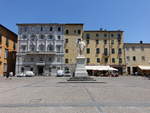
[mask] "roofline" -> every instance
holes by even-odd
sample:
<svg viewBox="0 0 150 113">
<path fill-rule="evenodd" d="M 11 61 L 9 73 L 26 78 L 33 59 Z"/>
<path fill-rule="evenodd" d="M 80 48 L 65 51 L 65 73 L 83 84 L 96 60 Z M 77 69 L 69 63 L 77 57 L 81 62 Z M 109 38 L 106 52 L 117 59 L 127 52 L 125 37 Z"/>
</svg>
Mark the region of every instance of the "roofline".
<svg viewBox="0 0 150 113">
<path fill-rule="evenodd" d="M 18 35 L 12 31 L 1 24 L 0 23 L 0 27 L 1 27 L 15 35 L 17 38 Z"/>
<path fill-rule="evenodd" d="M 81 23 L 17 23 L 16 25 L 18 26 L 19 25 L 85 25 Z"/>
<path fill-rule="evenodd" d="M 117 30 L 86 30 L 83 32 L 123 32 L 125 31 Z"/>
<path fill-rule="evenodd" d="M 124 43 L 124 45 L 150 45 L 150 43 Z"/>
</svg>

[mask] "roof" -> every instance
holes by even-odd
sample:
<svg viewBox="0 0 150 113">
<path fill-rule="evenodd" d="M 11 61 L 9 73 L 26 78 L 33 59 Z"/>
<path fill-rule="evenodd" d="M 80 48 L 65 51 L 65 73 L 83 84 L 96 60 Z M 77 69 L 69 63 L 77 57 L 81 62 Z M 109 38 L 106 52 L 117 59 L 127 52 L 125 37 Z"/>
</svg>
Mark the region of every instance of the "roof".
<svg viewBox="0 0 150 113">
<path fill-rule="evenodd" d="M 0 27 L 1 27 L 6 30 L 8 31 L 17 37 L 17 34 L 13 32 L 1 24 L 0 23 Z"/>
<path fill-rule="evenodd" d="M 83 32 L 123 32 L 125 31 L 117 30 L 86 30 Z"/>
<path fill-rule="evenodd" d="M 150 43 L 124 43 L 125 46 L 131 46 L 136 45 L 134 46 L 145 45 L 149 45 L 150 47 Z"/>
<path fill-rule="evenodd" d="M 18 23 L 15 25 L 84 25 L 81 23 Z"/>
</svg>

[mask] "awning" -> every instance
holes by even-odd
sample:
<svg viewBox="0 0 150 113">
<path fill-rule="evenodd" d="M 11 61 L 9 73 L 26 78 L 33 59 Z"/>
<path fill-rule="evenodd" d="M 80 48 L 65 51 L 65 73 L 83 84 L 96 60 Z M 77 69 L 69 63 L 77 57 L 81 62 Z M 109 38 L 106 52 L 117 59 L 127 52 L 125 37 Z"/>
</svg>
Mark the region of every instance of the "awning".
<svg viewBox="0 0 150 113">
<path fill-rule="evenodd" d="M 93 70 L 106 71 L 117 71 L 119 70 L 109 66 L 86 66 L 86 70 Z"/>
<path fill-rule="evenodd" d="M 142 70 L 150 70 L 150 66 L 146 66 L 140 65 L 138 67 Z"/>
</svg>

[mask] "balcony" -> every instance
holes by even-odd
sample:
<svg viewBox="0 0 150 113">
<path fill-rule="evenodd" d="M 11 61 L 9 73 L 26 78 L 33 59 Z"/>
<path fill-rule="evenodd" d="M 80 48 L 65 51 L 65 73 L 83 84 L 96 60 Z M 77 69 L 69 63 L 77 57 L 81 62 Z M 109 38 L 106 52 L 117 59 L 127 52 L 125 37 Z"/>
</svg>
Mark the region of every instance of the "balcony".
<svg viewBox="0 0 150 113">
<path fill-rule="evenodd" d="M 40 54 L 44 55 L 42 54 L 47 55 L 55 55 L 57 53 L 54 51 L 30 51 L 25 53 L 28 55 L 42 55 Z"/>
</svg>

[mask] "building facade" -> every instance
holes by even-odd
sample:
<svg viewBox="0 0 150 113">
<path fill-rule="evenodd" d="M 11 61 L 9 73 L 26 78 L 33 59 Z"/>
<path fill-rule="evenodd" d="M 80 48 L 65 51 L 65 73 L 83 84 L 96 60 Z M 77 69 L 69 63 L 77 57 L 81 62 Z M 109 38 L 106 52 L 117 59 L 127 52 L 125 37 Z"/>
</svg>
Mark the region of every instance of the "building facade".
<svg viewBox="0 0 150 113">
<path fill-rule="evenodd" d="M 142 65 L 145 66 L 150 66 L 150 43 L 143 43 L 141 40 L 140 43 L 126 43 L 124 44 L 126 56 L 126 61 L 127 67 L 126 65 L 127 74 L 136 74 L 137 71 L 138 73 L 138 66 Z"/>
<path fill-rule="evenodd" d="M 8 72 L 13 72 L 15 75 L 15 70 L 16 54 L 16 49 L 17 39 L 17 35 L 13 32 L 8 29 L 2 25 L 0 23 L 0 76 L 2 76 L 8 74 L 10 73 Z"/>
<path fill-rule="evenodd" d="M 64 47 L 65 51 L 65 57 L 64 55 L 65 61 L 65 67 L 69 68 L 71 71 L 72 72 L 76 71 L 75 70 L 75 68 L 77 53 L 77 41 L 82 38 L 83 32 L 83 24 L 66 24 L 65 27 L 64 31 L 65 43 Z"/>
<path fill-rule="evenodd" d="M 108 65 L 117 69 L 118 69 L 119 73 L 121 74 L 125 73 L 125 65 L 126 67 L 125 58 L 125 52 L 123 46 L 123 31 L 114 31 L 101 30 L 97 31 L 84 31 L 83 39 L 85 40 L 86 44 L 86 50 L 85 54 L 87 59 L 87 65 Z"/>
<path fill-rule="evenodd" d="M 64 65 L 64 24 L 17 24 L 18 28 L 18 45 L 17 56 L 16 69 L 16 73 L 19 73 L 32 70 L 36 75 L 56 75 L 56 71 L 59 69 L 63 69 Z"/>
</svg>

